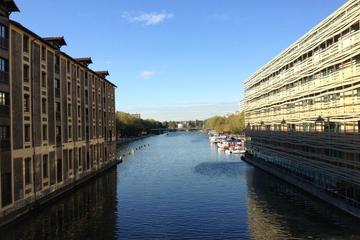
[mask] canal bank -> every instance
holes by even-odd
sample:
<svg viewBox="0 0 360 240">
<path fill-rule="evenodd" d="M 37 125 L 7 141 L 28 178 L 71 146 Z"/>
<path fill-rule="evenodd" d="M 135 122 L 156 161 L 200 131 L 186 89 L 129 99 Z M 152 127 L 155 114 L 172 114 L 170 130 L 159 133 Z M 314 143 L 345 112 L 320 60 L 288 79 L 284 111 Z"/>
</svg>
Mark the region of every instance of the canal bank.
<svg viewBox="0 0 360 240">
<path fill-rule="evenodd" d="M 125 138 L 121 138 L 117 140 L 117 145 L 125 144 L 137 141 L 143 139 L 150 137 L 155 136 L 154 134 L 150 134 L 146 135 L 137 137 Z"/>
<path fill-rule="evenodd" d="M 282 180 L 287 182 L 297 187 L 331 205 L 359 219 L 360 219 L 360 209 L 352 206 L 343 201 L 342 201 L 337 198 L 332 196 L 328 193 L 317 187 L 307 182 L 303 179 L 290 174 L 286 171 L 269 163 L 267 163 L 263 160 L 252 157 L 246 157 L 242 160 L 256 167 L 277 177 Z"/>
<path fill-rule="evenodd" d="M 90 173 L 82 176 L 76 180 L 68 183 L 60 188 L 46 194 L 38 198 L 37 199 L 35 195 L 33 200 L 25 205 L 20 207 L 16 211 L 11 210 L 8 214 L 5 212 L 6 215 L 0 219 L 0 229 L 10 224 L 15 224 L 23 218 L 32 213 L 48 205 L 53 203 L 69 194 L 74 190 L 78 188 L 92 180 L 100 176 L 105 172 L 113 168 L 118 164 L 123 161 L 117 160 L 108 163 L 108 164 L 104 165 L 96 171 Z"/>
</svg>

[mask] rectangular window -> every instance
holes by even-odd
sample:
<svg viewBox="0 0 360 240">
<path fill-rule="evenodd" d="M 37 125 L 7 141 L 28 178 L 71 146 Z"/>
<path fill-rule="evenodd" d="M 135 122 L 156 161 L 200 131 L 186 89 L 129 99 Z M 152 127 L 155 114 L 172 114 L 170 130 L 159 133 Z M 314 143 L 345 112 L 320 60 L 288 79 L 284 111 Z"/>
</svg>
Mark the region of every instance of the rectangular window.
<svg viewBox="0 0 360 240">
<path fill-rule="evenodd" d="M 68 116 L 71 117 L 72 113 L 72 108 L 70 102 L 68 105 Z"/>
<path fill-rule="evenodd" d="M 5 59 L 0 57 L 0 82 L 8 83 L 8 61 Z"/>
<path fill-rule="evenodd" d="M 9 105 L 8 102 L 8 94 L 4 92 L 0 92 L 0 105 L 4 106 L 8 106 Z"/>
<path fill-rule="evenodd" d="M 42 72 L 41 75 L 41 79 L 42 87 L 45 88 L 46 88 L 47 85 L 46 72 Z"/>
<path fill-rule="evenodd" d="M 25 82 L 29 82 L 29 66 L 27 65 L 23 65 L 23 81 Z"/>
<path fill-rule="evenodd" d="M 61 139 L 61 127 L 60 126 L 56 126 L 56 137 L 59 138 L 60 137 Z"/>
<path fill-rule="evenodd" d="M 81 115 L 81 108 L 82 107 L 78 106 L 78 116 L 80 119 Z"/>
<path fill-rule="evenodd" d="M 42 133 L 43 141 L 47 141 L 47 136 L 48 132 L 47 129 L 47 125 L 43 125 L 42 128 Z"/>
<path fill-rule="evenodd" d="M 8 29 L 5 25 L 1 24 L 0 25 L 0 48 L 5 49 L 5 50 L 8 49 Z"/>
<path fill-rule="evenodd" d="M 60 89 L 60 80 L 59 79 L 55 79 L 55 87 L 56 89 Z"/>
<path fill-rule="evenodd" d="M 71 82 L 68 82 L 67 87 L 67 91 L 68 95 L 71 95 Z"/>
<path fill-rule="evenodd" d="M 7 60 L 3 58 L 0 57 L 0 71 L 3 72 L 7 72 L 8 69 L 7 64 Z"/>
<path fill-rule="evenodd" d="M 47 102 L 46 98 L 42 98 L 42 113 L 45 114 L 47 113 Z"/>
<path fill-rule="evenodd" d="M 30 112 L 30 96 L 27 94 L 25 94 L 24 97 L 24 112 Z"/>
<path fill-rule="evenodd" d="M 45 179 L 49 177 L 49 162 L 48 155 L 43 155 L 42 168 L 43 178 Z"/>
<path fill-rule="evenodd" d="M 68 126 L 68 135 L 71 140 L 72 137 L 72 126 Z"/>
<path fill-rule="evenodd" d="M 70 73 L 70 62 L 71 61 L 67 60 L 67 73 Z"/>
<path fill-rule="evenodd" d="M 46 59 L 46 47 L 44 46 L 42 46 L 41 51 L 41 58 L 44 62 Z"/>
<path fill-rule="evenodd" d="M 25 52 L 29 52 L 29 37 L 26 35 L 24 35 L 23 38 L 23 51 Z"/>
<path fill-rule="evenodd" d="M 55 109 L 57 113 L 60 113 L 61 111 L 61 106 L 60 102 L 56 102 L 56 109 Z"/>
<path fill-rule="evenodd" d="M 7 126 L 0 126 L 0 141 L 5 141 L 9 139 L 9 127 Z"/>
<path fill-rule="evenodd" d="M 62 173 L 63 175 L 62 166 L 62 159 L 60 158 L 58 159 L 57 160 L 57 165 L 56 163 L 57 171 L 57 183 L 63 182 L 62 181 Z"/>
<path fill-rule="evenodd" d="M 69 170 L 72 170 L 73 168 L 73 151 L 71 150 L 69 150 L 69 154 L 68 159 L 69 162 L 68 163 Z"/>
<path fill-rule="evenodd" d="M 31 170 L 31 166 L 32 162 L 31 158 L 26 158 L 24 163 L 25 169 L 25 185 L 30 185 L 32 183 Z"/>
<path fill-rule="evenodd" d="M 82 166 L 82 152 L 80 147 L 78 150 L 78 166 Z"/>
<path fill-rule="evenodd" d="M 77 89 L 77 97 L 80 98 L 80 86 L 78 84 Z"/>
<path fill-rule="evenodd" d="M 26 142 L 30 142 L 30 125 L 25 125 L 24 129 L 25 141 Z"/>
</svg>

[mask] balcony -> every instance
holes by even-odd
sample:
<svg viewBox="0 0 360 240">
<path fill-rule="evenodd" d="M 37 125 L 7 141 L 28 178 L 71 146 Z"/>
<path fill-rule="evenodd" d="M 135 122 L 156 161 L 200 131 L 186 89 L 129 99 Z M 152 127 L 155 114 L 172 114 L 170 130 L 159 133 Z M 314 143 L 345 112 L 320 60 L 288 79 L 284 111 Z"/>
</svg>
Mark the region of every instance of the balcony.
<svg viewBox="0 0 360 240">
<path fill-rule="evenodd" d="M 3 83 L 8 84 L 9 82 L 9 76 L 8 72 L 6 72 L 0 71 L 0 83 Z"/>
<path fill-rule="evenodd" d="M 8 50 L 8 44 L 9 46 L 8 42 L 9 42 L 7 38 L 1 37 L 0 38 L 0 48 L 6 50 Z"/>
</svg>

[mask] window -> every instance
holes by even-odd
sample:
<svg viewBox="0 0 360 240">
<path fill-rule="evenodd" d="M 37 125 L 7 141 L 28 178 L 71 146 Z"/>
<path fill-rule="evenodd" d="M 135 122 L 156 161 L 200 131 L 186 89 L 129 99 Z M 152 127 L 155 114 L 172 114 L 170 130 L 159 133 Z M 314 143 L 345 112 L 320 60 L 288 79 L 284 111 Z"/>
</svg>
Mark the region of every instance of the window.
<svg viewBox="0 0 360 240">
<path fill-rule="evenodd" d="M 80 147 L 78 150 L 78 166 L 81 167 L 82 165 L 82 158 L 81 160 L 82 156 L 82 152 Z"/>
<path fill-rule="evenodd" d="M 8 49 L 8 30 L 6 26 L 2 24 L 0 24 L 0 48 L 4 49 Z"/>
<path fill-rule="evenodd" d="M 7 60 L 3 58 L 0 57 L 0 71 L 3 72 L 7 72 Z"/>
<path fill-rule="evenodd" d="M 68 95 L 71 95 L 71 82 L 68 82 L 67 87 L 67 91 Z"/>
<path fill-rule="evenodd" d="M 29 37 L 25 35 L 23 37 L 23 51 L 25 52 L 29 52 Z"/>
<path fill-rule="evenodd" d="M 25 82 L 29 82 L 29 67 L 28 65 L 24 65 L 23 68 L 23 81 Z"/>
<path fill-rule="evenodd" d="M 5 59 L 0 57 L 0 82 L 8 83 L 8 61 Z"/>
<path fill-rule="evenodd" d="M 25 142 L 30 142 L 30 125 L 25 125 L 24 132 L 25 130 Z"/>
<path fill-rule="evenodd" d="M 68 166 L 69 170 L 72 170 L 73 166 L 73 151 L 71 150 L 69 150 L 69 154 L 68 159 L 69 163 L 68 161 Z"/>
<path fill-rule="evenodd" d="M 25 158 L 24 162 L 25 170 L 25 185 L 30 185 L 32 183 L 31 172 L 31 166 L 32 162 L 31 158 Z"/>
<path fill-rule="evenodd" d="M 71 140 L 72 137 L 72 126 L 68 126 L 68 135 Z"/>
<path fill-rule="evenodd" d="M 46 59 L 46 50 L 45 46 L 42 46 L 41 51 L 41 58 L 44 62 Z"/>
<path fill-rule="evenodd" d="M 55 87 L 56 89 L 60 89 L 60 80 L 59 79 L 55 79 Z"/>
<path fill-rule="evenodd" d="M 82 107 L 78 106 L 78 116 L 80 119 L 81 115 L 81 108 Z"/>
<path fill-rule="evenodd" d="M 61 107 L 60 102 L 56 102 L 56 112 L 59 113 L 61 112 Z"/>
<path fill-rule="evenodd" d="M 42 98 L 42 114 L 46 114 L 47 112 L 47 102 L 46 98 Z"/>
<path fill-rule="evenodd" d="M 78 84 L 77 89 L 77 97 L 80 98 L 80 86 Z"/>
<path fill-rule="evenodd" d="M 28 94 L 25 94 L 24 97 L 24 111 L 26 112 L 30 112 L 30 98 Z"/>
<path fill-rule="evenodd" d="M 55 65 L 59 65 L 60 63 L 60 58 L 57 54 L 55 57 Z"/>
<path fill-rule="evenodd" d="M 56 163 L 57 171 L 57 183 L 63 182 L 62 181 L 62 176 L 63 172 L 62 169 L 63 171 L 62 166 L 62 159 L 60 158 L 58 159 L 57 160 L 57 165 Z"/>
<path fill-rule="evenodd" d="M 42 168 L 43 178 L 45 179 L 49 177 L 49 162 L 48 155 L 43 155 Z"/>
<path fill-rule="evenodd" d="M 0 141 L 4 141 L 9 139 L 9 127 L 7 126 L 0 126 Z"/>
<path fill-rule="evenodd" d="M 61 139 L 61 127 L 60 126 L 56 126 L 56 137 L 59 138 L 60 137 Z"/>
<path fill-rule="evenodd" d="M 68 105 L 68 116 L 71 117 L 72 113 L 72 108 L 70 102 Z"/>
<path fill-rule="evenodd" d="M 67 60 L 67 73 L 70 73 L 70 62 L 71 61 Z"/>
<path fill-rule="evenodd" d="M 4 92 L 0 92 L 0 105 L 5 106 L 9 105 L 8 104 L 8 94 Z"/>
<path fill-rule="evenodd" d="M 42 133 L 43 141 L 47 141 L 47 125 L 43 125 L 42 128 Z"/>
<path fill-rule="evenodd" d="M 46 72 L 42 72 L 41 75 L 41 79 L 42 87 L 46 88 L 47 85 Z"/>
</svg>

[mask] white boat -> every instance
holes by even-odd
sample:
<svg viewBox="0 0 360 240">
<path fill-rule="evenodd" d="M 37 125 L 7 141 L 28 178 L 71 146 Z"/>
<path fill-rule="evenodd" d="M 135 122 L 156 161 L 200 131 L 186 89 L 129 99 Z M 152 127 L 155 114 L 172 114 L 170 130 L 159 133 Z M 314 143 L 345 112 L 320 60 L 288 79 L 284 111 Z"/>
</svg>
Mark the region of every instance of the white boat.
<svg viewBox="0 0 360 240">
<path fill-rule="evenodd" d="M 231 154 L 232 153 L 233 154 L 240 154 L 244 155 L 245 154 L 245 150 L 236 149 L 232 150 Z"/>
</svg>

